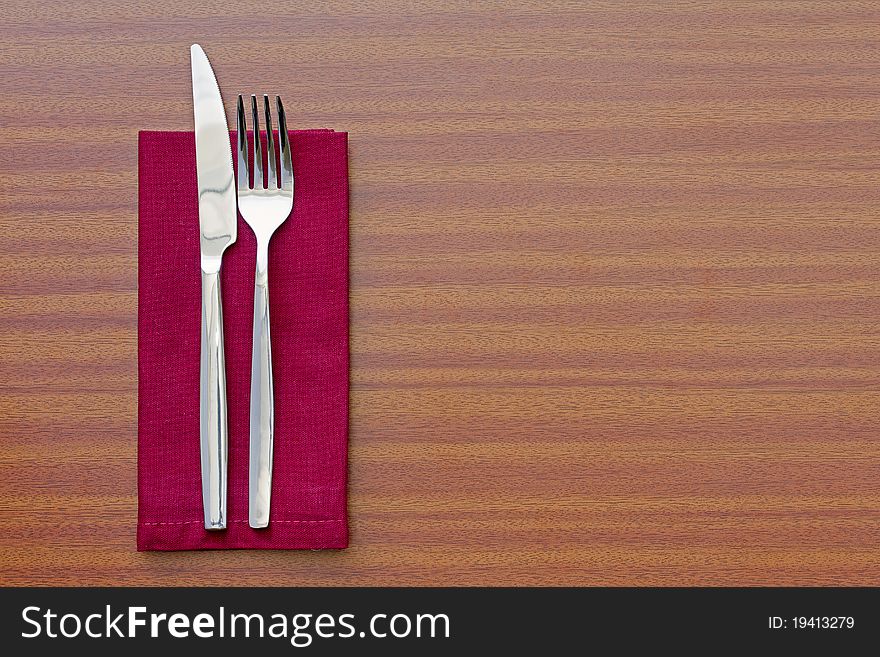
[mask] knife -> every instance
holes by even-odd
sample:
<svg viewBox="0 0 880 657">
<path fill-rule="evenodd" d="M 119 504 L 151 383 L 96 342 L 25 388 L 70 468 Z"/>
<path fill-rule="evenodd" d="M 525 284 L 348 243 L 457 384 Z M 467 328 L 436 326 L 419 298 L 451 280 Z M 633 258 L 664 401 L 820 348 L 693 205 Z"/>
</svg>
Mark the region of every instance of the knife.
<svg viewBox="0 0 880 657">
<path fill-rule="evenodd" d="M 224 108 L 215 76 L 205 53 L 197 43 L 191 46 L 191 57 L 197 176 L 198 180 L 202 297 L 201 312 L 200 391 L 200 439 L 202 486 L 205 529 L 218 530 L 226 528 L 227 468 L 228 441 L 225 368 L 220 270 L 223 252 L 237 238 L 237 208 L 230 139 Z"/>
</svg>

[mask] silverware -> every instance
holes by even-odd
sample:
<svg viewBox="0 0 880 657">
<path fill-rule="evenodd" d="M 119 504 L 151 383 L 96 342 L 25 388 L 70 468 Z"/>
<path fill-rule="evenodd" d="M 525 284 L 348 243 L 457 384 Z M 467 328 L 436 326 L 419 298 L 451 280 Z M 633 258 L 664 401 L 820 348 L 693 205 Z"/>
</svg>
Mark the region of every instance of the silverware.
<svg viewBox="0 0 880 657">
<path fill-rule="evenodd" d="M 268 281 L 268 247 L 272 234 L 288 217 L 292 211 L 294 180 L 290 147 L 284 110 L 280 97 L 276 96 L 279 149 L 275 147 L 268 96 L 264 95 L 263 100 L 267 136 L 268 168 L 264 170 L 257 101 L 257 96 L 250 96 L 254 136 L 253 161 L 254 183 L 251 187 L 246 121 L 243 98 L 239 94 L 237 107 L 238 163 L 237 182 L 239 211 L 256 236 L 257 248 L 255 282 L 250 410 L 249 505 L 249 525 L 254 528 L 268 527 L 271 497 L 274 419 Z M 280 151 L 280 168 L 276 161 L 276 150 Z"/>
<path fill-rule="evenodd" d="M 200 438 L 202 485 L 205 529 L 210 530 L 226 529 L 227 467 L 228 444 L 225 367 L 220 269 L 224 251 L 237 237 L 236 196 L 230 142 L 225 113 L 216 79 L 206 55 L 199 45 L 193 44 L 191 50 L 197 175 L 198 181 L 202 290 L 200 375 Z"/>
</svg>

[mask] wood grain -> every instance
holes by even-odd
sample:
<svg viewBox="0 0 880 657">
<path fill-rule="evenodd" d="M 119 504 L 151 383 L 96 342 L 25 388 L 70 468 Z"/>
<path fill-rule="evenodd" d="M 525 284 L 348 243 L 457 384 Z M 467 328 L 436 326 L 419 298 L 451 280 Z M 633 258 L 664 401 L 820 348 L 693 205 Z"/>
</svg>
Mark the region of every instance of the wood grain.
<svg viewBox="0 0 880 657">
<path fill-rule="evenodd" d="M 654 584 L 880 584 L 880 329 L 880 139 L 879 4 L 863 2 L 777 2 L 311 3 L 262 15 L 241 2 L 1 2 L 0 36 L 0 579 L 1 584 Z M 338 552 L 136 553 L 136 130 L 191 128 L 188 45 L 205 46 L 226 95 L 265 89 L 285 96 L 293 125 L 351 132 L 351 549 Z"/>
</svg>

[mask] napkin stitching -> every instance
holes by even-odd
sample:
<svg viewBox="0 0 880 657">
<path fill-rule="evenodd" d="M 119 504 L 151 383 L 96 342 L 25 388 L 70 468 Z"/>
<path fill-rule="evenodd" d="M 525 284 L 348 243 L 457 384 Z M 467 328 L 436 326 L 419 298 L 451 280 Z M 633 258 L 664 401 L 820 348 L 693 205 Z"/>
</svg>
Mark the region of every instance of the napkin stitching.
<svg viewBox="0 0 880 657">
<path fill-rule="evenodd" d="M 342 518 L 334 520 L 271 520 L 271 523 L 336 523 L 343 522 Z M 145 525 L 155 526 L 158 525 L 176 525 L 202 523 L 204 520 L 196 520 L 192 521 L 159 522 L 142 522 L 138 524 Z M 231 523 L 244 523 L 250 521 L 244 520 L 232 520 Z"/>
</svg>

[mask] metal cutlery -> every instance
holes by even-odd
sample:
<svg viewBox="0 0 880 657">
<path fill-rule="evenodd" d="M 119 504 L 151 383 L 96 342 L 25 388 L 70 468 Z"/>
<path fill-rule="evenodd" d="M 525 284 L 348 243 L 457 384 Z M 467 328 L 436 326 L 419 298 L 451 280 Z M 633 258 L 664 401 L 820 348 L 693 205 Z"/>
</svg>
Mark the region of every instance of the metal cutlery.
<svg viewBox="0 0 880 657">
<path fill-rule="evenodd" d="M 225 112 L 214 73 L 202 48 L 195 43 L 191 48 L 191 56 L 199 210 L 202 292 L 201 315 L 200 390 L 200 441 L 204 523 L 207 530 L 226 529 L 227 469 L 228 437 L 222 303 L 220 284 L 220 271 L 224 250 L 237 239 L 236 195 L 230 141 Z"/>
<path fill-rule="evenodd" d="M 254 528 L 268 527 L 271 497 L 274 421 L 274 411 L 268 287 L 268 249 L 271 236 L 292 212 L 294 181 L 291 153 L 284 110 L 280 97 L 276 96 L 279 144 L 276 149 L 271 117 L 269 97 L 265 94 L 262 99 L 267 133 L 267 164 L 264 168 L 257 97 L 251 95 L 251 109 L 254 139 L 252 153 L 253 167 L 249 166 L 249 149 L 243 96 L 239 95 L 237 109 L 237 172 L 238 210 L 256 235 L 257 247 L 255 278 L 250 413 L 249 494 L 249 525 Z M 253 185 L 248 179 L 253 171 Z"/>
</svg>

